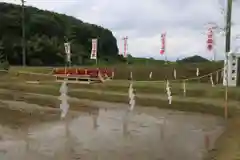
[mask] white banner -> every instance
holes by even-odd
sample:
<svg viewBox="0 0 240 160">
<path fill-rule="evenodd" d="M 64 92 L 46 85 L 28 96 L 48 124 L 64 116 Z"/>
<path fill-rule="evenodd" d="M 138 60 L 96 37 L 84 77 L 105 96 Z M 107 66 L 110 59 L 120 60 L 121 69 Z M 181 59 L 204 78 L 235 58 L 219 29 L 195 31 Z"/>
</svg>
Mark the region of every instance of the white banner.
<svg viewBox="0 0 240 160">
<path fill-rule="evenodd" d="M 233 41 L 232 40 L 233 44 L 233 51 L 237 53 L 239 53 L 240 51 L 240 35 L 236 35 Z"/>
<path fill-rule="evenodd" d="M 65 51 L 65 52 L 67 56 L 67 61 L 70 62 L 71 60 L 71 52 L 70 43 L 68 42 L 69 43 L 64 43 Z"/>
<path fill-rule="evenodd" d="M 92 39 L 92 47 L 90 59 L 95 59 L 96 61 L 97 57 L 97 39 Z"/>
<path fill-rule="evenodd" d="M 124 58 L 127 58 L 128 54 L 127 56 L 128 52 L 127 54 L 128 50 L 128 36 L 127 36 L 123 38 L 124 42 L 124 53 L 123 54 Z"/>
</svg>

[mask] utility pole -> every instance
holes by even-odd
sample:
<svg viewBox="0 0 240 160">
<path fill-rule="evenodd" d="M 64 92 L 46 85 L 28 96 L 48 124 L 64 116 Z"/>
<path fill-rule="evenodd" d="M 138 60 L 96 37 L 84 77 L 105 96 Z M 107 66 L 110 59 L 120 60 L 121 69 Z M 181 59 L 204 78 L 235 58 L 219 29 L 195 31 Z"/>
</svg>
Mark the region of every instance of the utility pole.
<svg viewBox="0 0 240 160">
<path fill-rule="evenodd" d="M 225 90 L 225 100 L 224 115 L 226 120 L 228 117 L 228 71 L 229 73 L 228 68 L 228 53 L 230 52 L 231 42 L 231 24 L 232 20 L 231 22 L 232 8 L 232 1 L 234 0 L 228 0 L 227 5 L 227 15 L 223 15 L 226 16 L 225 27 L 225 36 L 226 34 L 225 41 L 225 48 L 226 63 L 224 64 L 225 72 L 226 75 L 225 76 L 226 80 L 225 78 L 226 83 Z"/>
<path fill-rule="evenodd" d="M 25 0 L 21 0 L 22 6 L 22 65 L 25 66 L 26 66 L 26 46 L 25 37 L 26 39 L 25 30 Z"/>
<path fill-rule="evenodd" d="M 232 12 L 232 1 L 234 0 L 228 0 L 227 11 L 226 20 L 225 24 L 226 22 L 225 26 L 226 24 L 225 28 L 226 26 L 225 30 L 226 34 L 225 32 L 226 35 L 225 44 L 226 42 L 225 46 L 225 50 L 226 54 L 230 51 L 231 37 L 231 26 L 232 20 L 231 22 Z"/>
</svg>

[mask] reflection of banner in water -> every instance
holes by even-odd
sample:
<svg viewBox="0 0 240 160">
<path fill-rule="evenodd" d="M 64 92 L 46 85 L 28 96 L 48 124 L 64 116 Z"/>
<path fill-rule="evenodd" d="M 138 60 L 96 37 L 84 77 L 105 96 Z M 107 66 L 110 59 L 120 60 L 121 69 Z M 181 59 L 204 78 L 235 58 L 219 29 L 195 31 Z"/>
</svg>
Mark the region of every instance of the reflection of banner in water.
<svg viewBox="0 0 240 160">
<path fill-rule="evenodd" d="M 72 148 L 71 135 L 69 126 L 70 124 L 70 119 L 66 118 L 64 122 L 65 128 L 65 148 L 63 153 L 64 155 L 63 154 L 64 159 L 71 159 L 72 152 Z"/>
<path fill-rule="evenodd" d="M 129 134 L 128 129 L 129 118 L 130 114 L 129 115 L 130 111 L 128 110 L 127 110 L 124 115 L 123 118 L 123 135 L 126 136 Z"/>
<path fill-rule="evenodd" d="M 164 116 L 161 120 L 160 124 L 159 122 L 160 126 L 160 139 L 162 143 L 164 140 L 165 127 L 166 123 L 166 119 Z"/>
<path fill-rule="evenodd" d="M 99 112 L 99 108 L 95 108 L 97 109 L 94 109 L 91 113 L 93 120 L 93 129 L 97 129 L 98 127 L 98 122 Z"/>
<path fill-rule="evenodd" d="M 208 134 L 207 133 L 204 137 L 204 145 L 206 150 L 209 151 L 210 147 L 210 139 Z"/>
</svg>

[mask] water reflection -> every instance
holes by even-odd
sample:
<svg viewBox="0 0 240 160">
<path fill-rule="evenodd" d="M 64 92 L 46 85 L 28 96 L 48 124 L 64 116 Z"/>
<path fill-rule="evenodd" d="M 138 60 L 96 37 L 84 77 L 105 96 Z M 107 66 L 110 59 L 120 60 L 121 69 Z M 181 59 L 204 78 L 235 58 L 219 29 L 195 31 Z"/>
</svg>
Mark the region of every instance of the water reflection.
<svg viewBox="0 0 240 160">
<path fill-rule="evenodd" d="M 123 125 L 123 135 L 127 137 L 130 133 L 128 129 L 128 122 L 129 124 L 130 115 L 131 111 L 130 110 L 126 110 L 123 116 L 123 123 L 122 121 Z"/>
<path fill-rule="evenodd" d="M 99 112 L 99 108 L 97 108 L 95 109 L 90 112 L 90 116 L 92 117 L 93 123 L 93 129 L 96 130 L 97 130 L 98 126 L 98 122 Z"/>
<path fill-rule="evenodd" d="M 69 113 L 64 121 L 54 121 L 46 123 L 37 123 L 21 129 L 21 136 L 17 133 L 15 128 L 9 129 L 11 125 L 6 125 L 0 129 L 3 136 L 0 142 L 0 149 L 4 149 L 8 157 L 2 158 L 3 160 L 8 158 L 21 160 L 32 159 L 71 160 L 82 159 L 87 160 L 98 159 L 102 160 L 109 159 L 116 160 L 114 159 L 134 160 L 163 159 L 176 160 L 180 159 L 189 160 L 202 160 L 202 150 L 206 151 L 204 135 L 208 135 L 209 145 L 207 149 L 211 149 L 214 142 L 217 137 L 222 132 L 223 126 L 218 126 L 220 119 L 215 117 L 199 115 L 190 115 L 179 112 L 172 112 L 149 108 L 139 108 L 131 112 L 124 110 L 124 106 L 118 106 L 113 108 L 92 110 L 89 114 L 79 112 L 79 117 L 72 117 Z M 31 122 L 31 116 L 27 119 Z M 215 126 L 219 127 L 216 130 Z"/>
</svg>

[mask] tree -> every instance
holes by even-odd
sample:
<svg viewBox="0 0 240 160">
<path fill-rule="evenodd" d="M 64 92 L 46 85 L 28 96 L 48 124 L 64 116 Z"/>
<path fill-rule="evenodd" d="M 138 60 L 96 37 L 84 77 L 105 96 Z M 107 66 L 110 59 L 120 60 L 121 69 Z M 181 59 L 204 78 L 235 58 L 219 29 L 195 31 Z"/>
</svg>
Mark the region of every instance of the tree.
<svg viewBox="0 0 240 160">
<path fill-rule="evenodd" d="M 100 26 L 92 24 L 86 23 L 73 17 L 48 11 L 44 11 L 33 7 L 25 7 L 26 47 L 26 61 L 28 65 L 64 65 L 65 61 L 65 54 L 64 47 L 65 37 L 71 42 L 72 62 L 73 65 L 87 64 L 90 56 L 91 48 L 91 38 L 99 38 L 98 47 L 98 55 L 99 59 L 117 60 L 121 60 L 118 55 L 118 51 L 117 42 L 111 31 Z M 22 34 L 21 25 L 21 6 L 5 3 L 0 3 L 0 40 L 4 48 L 2 52 L 7 56 L 10 64 L 18 65 L 22 64 L 21 38 Z"/>
<path fill-rule="evenodd" d="M 4 49 L 2 41 L 0 41 L 0 68 L 6 70 L 10 69 L 9 68 L 9 64 L 7 60 L 7 57 L 3 52 Z"/>
</svg>

